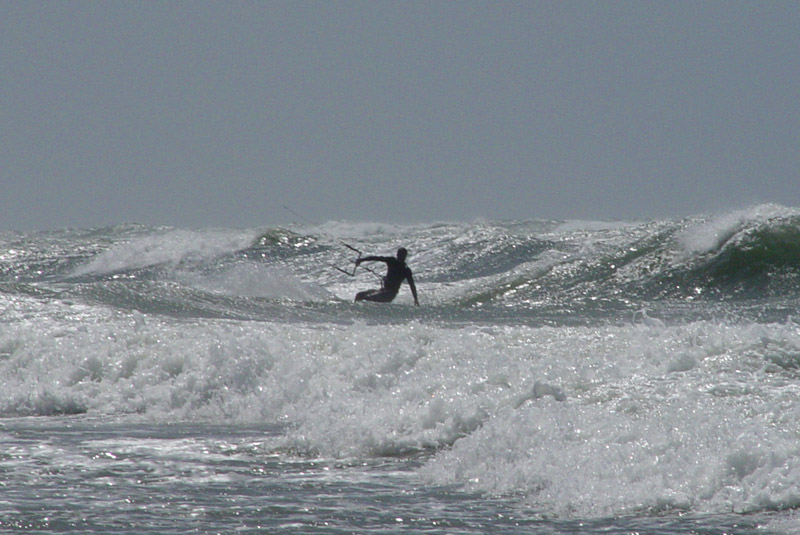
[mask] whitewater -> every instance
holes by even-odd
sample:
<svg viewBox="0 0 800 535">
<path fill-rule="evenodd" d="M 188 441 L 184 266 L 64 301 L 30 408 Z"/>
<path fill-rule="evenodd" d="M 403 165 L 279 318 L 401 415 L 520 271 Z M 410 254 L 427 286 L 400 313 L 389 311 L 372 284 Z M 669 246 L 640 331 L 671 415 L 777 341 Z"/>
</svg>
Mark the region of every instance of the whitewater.
<svg viewBox="0 0 800 535">
<path fill-rule="evenodd" d="M 129 224 L 104 228 L 0 233 L 0 531 L 39 533 L 279 533 L 786 534 L 800 532 L 800 209 L 762 205 L 722 214 L 649 221 L 485 221 L 408 225 L 335 221 L 319 224 L 298 223 L 254 229 L 182 229 Z M 355 292 L 379 286 L 379 277 L 359 267 L 351 278 L 334 267 L 352 270 L 357 255 L 344 243 L 368 254 L 389 255 L 406 246 L 422 304 L 416 308 L 406 284 L 392 304 L 352 303 Z"/>
</svg>

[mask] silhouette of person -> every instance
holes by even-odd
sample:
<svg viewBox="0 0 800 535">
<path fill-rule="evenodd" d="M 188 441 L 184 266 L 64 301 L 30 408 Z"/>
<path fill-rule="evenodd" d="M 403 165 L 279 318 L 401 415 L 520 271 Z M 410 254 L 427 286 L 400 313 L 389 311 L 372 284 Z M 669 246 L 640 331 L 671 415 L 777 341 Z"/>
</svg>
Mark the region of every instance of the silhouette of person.
<svg viewBox="0 0 800 535">
<path fill-rule="evenodd" d="M 416 289 L 411 270 L 406 264 L 405 260 L 408 254 L 406 249 L 401 247 L 397 251 L 397 257 L 370 256 L 359 258 L 356 262 L 357 266 L 364 262 L 378 261 L 386 263 L 387 267 L 387 274 L 383 279 L 382 288 L 359 292 L 355 297 L 355 301 L 391 302 L 396 296 L 403 281 L 407 279 L 414 299 L 415 306 L 419 306 Z"/>
</svg>

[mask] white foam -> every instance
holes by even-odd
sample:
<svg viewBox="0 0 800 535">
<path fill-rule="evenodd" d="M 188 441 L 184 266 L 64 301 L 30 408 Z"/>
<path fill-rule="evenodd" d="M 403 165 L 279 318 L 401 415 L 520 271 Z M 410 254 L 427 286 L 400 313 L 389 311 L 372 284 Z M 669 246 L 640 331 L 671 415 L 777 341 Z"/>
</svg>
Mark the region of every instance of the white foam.
<svg viewBox="0 0 800 535">
<path fill-rule="evenodd" d="M 765 222 L 770 219 L 795 215 L 798 211 L 774 204 L 764 204 L 715 216 L 707 220 L 691 225 L 678 236 L 678 242 L 687 254 L 703 254 L 717 252 L 730 240 L 740 232 L 750 226 Z"/>
<path fill-rule="evenodd" d="M 544 396 L 517 407 L 505 407 L 471 435 L 456 442 L 453 448 L 437 456 L 425 469 L 430 482 L 467 484 L 473 489 L 494 494 L 523 493 L 535 507 L 556 515 L 603 516 L 666 508 L 710 512 L 769 510 L 800 505 L 800 493 L 793 482 L 800 476 L 795 428 L 800 415 L 794 367 L 768 367 L 772 352 L 795 353 L 800 349 L 800 332 L 781 326 L 721 326 L 699 323 L 692 326 L 640 331 L 640 337 L 609 329 L 611 339 L 573 361 L 581 371 L 564 377 L 564 389 L 572 393 L 564 404 Z M 695 366 L 676 367 L 672 364 L 677 357 L 693 361 Z M 587 339 L 572 347 L 579 350 Z"/>
<path fill-rule="evenodd" d="M 675 325 L 582 327 L 468 326 L 447 328 L 415 323 L 400 325 L 316 325 L 240 321 L 182 320 L 58 303 L 37 306 L 32 298 L 29 312 L 6 322 L 0 335 L 0 415 L 45 414 L 87 411 L 94 414 L 139 413 L 163 421 L 201 420 L 292 424 L 280 451 L 338 457 L 395 455 L 427 448 L 436 453 L 421 473 L 431 484 L 456 484 L 491 494 L 518 494 L 543 513 L 585 517 L 623 514 L 644 509 L 683 508 L 698 512 L 761 511 L 800 505 L 800 445 L 800 389 L 797 385 L 800 335 L 795 323 L 730 325 L 710 322 Z"/>
<path fill-rule="evenodd" d="M 209 231 L 173 230 L 160 235 L 150 235 L 119 244 L 93 258 L 88 264 L 78 267 L 72 275 L 77 276 L 92 274 L 104 274 L 126 269 L 137 269 L 160 264 L 177 264 L 183 261 L 207 259 L 243 249 L 252 244 L 257 236 L 256 231 L 241 231 L 229 230 Z"/>
<path fill-rule="evenodd" d="M 274 267 L 254 262 L 243 262 L 209 275 L 195 272 L 189 272 L 178 275 L 181 281 L 205 291 L 235 296 L 287 299 L 298 301 L 329 301 L 334 297 L 329 291 L 315 283 L 300 280 L 297 276 Z"/>
<path fill-rule="evenodd" d="M 745 214 L 737 212 L 724 215 L 692 227 L 684 231 L 679 237 L 679 243 L 689 254 L 703 254 L 717 251 L 741 229 L 747 221 Z"/>
</svg>

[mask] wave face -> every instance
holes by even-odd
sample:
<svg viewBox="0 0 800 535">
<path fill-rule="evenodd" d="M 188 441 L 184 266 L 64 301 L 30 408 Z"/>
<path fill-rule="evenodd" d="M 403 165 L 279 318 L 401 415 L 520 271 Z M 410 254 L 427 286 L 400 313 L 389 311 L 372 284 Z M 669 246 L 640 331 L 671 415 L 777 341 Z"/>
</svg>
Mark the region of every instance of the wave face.
<svg viewBox="0 0 800 535">
<path fill-rule="evenodd" d="M 128 226 L 84 231 L 0 235 L 4 254 L 0 261 L 0 283 L 5 294 L 45 293 L 55 297 L 101 303 L 121 309 L 174 315 L 266 320 L 279 316 L 327 321 L 340 316 L 341 308 L 358 290 L 380 285 L 379 277 L 361 268 L 350 278 L 332 266 L 352 271 L 356 255 L 346 244 L 370 254 L 391 255 L 397 247 L 407 246 L 422 298 L 433 317 L 447 319 L 480 315 L 483 320 L 515 318 L 561 320 L 576 316 L 590 319 L 604 311 L 616 316 L 620 311 L 696 302 L 744 303 L 769 299 L 795 299 L 800 291 L 800 212 L 770 205 L 716 217 L 634 223 L 536 221 L 437 225 L 408 227 L 373 224 L 328 223 L 325 227 L 274 228 L 264 231 L 205 230 L 195 231 Z M 403 289 L 397 303 L 408 304 L 411 296 Z"/>
<path fill-rule="evenodd" d="M 644 222 L 519 221 L 407 226 L 344 223 L 249 230 L 188 230 L 128 225 L 102 229 L 0 234 L 0 417 L 87 415 L 161 422 L 257 423 L 281 430 L 268 455 L 352 458 L 411 456 L 419 459 L 418 477 L 428 485 L 455 485 L 488 495 L 517 496 L 543 515 L 580 518 L 676 510 L 698 513 L 775 511 L 799 507 L 800 339 L 797 312 L 800 301 L 800 211 L 776 206 L 761 206 L 720 216 Z M 360 267 L 353 278 L 333 268 L 352 269 L 356 254 L 343 243 L 369 254 L 391 254 L 398 246 L 408 247 L 422 306 L 416 309 L 405 286 L 392 306 L 351 302 L 356 292 L 379 284 L 378 277 Z"/>
</svg>

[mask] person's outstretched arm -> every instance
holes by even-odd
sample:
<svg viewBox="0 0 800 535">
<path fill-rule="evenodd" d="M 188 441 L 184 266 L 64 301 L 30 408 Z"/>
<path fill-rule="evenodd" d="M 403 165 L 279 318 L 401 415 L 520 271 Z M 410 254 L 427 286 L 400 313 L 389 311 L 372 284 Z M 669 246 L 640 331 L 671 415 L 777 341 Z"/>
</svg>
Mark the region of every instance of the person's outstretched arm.
<svg viewBox="0 0 800 535">
<path fill-rule="evenodd" d="M 356 266 L 365 261 L 379 261 L 384 262 L 388 264 L 391 260 L 395 260 L 393 257 L 373 256 L 369 256 L 361 258 L 356 260 Z"/>
</svg>

